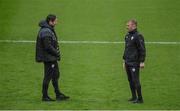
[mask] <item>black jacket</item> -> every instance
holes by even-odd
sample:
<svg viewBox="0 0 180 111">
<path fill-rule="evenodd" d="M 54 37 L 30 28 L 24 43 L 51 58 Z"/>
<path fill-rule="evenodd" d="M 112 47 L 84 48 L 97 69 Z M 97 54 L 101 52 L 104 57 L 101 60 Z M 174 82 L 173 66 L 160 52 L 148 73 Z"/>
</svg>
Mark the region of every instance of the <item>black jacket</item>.
<svg viewBox="0 0 180 111">
<path fill-rule="evenodd" d="M 36 62 L 51 62 L 55 61 L 60 60 L 60 54 L 58 42 L 56 34 L 53 27 L 49 25 L 48 24 L 46 21 L 41 21 L 39 24 L 40 28 L 41 27 L 39 32 L 37 36 L 36 47 Z"/>
<path fill-rule="evenodd" d="M 124 59 L 126 64 L 133 66 L 139 66 L 140 62 L 144 62 L 145 60 L 146 54 L 146 50 L 144 41 L 144 37 L 136 30 L 133 31 L 128 33 L 127 33 L 125 37 L 125 48 L 123 58 Z"/>
</svg>

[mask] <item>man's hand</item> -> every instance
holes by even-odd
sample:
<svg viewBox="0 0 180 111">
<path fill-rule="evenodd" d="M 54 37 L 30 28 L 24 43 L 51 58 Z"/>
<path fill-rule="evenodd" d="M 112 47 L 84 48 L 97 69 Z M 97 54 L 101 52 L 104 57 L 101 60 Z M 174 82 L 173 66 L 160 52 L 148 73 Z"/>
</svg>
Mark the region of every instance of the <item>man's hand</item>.
<svg viewBox="0 0 180 111">
<path fill-rule="evenodd" d="M 144 62 L 142 63 L 140 63 L 140 68 L 142 68 L 142 70 L 145 66 Z"/>
<path fill-rule="evenodd" d="M 123 62 L 123 69 L 125 69 L 125 62 Z"/>
</svg>

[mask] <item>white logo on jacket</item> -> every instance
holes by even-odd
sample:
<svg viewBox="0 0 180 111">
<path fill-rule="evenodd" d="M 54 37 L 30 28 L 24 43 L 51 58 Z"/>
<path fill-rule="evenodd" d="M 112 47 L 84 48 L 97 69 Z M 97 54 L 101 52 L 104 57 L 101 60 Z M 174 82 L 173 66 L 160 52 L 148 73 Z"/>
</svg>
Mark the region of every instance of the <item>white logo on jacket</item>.
<svg viewBox="0 0 180 111">
<path fill-rule="evenodd" d="M 132 36 L 131 39 L 132 40 L 135 38 Z"/>
</svg>

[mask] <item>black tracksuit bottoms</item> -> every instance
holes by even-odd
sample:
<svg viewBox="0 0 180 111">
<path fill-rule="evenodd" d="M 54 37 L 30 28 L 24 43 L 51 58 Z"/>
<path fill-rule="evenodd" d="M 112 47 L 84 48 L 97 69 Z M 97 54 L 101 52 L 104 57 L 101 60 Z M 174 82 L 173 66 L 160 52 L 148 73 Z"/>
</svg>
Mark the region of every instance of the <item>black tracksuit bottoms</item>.
<svg viewBox="0 0 180 111">
<path fill-rule="evenodd" d="M 60 75 L 59 70 L 58 64 L 57 61 L 53 61 L 55 62 L 44 62 L 44 76 L 42 88 L 43 97 L 47 97 L 48 95 L 48 89 L 50 81 L 52 80 L 52 84 L 54 88 L 54 90 L 56 94 L 56 97 L 60 92 L 58 84 L 58 80 Z"/>
<path fill-rule="evenodd" d="M 130 88 L 131 90 L 132 98 L 137 98 L 141 100 L 142 98 L 141 86 L 140 81 L 139 73 L 140 67 L 138 66 L 130 66 L 127 64 L 125 64 L 125 66 L 126 70 L 129 83 Z"/>
</svg>

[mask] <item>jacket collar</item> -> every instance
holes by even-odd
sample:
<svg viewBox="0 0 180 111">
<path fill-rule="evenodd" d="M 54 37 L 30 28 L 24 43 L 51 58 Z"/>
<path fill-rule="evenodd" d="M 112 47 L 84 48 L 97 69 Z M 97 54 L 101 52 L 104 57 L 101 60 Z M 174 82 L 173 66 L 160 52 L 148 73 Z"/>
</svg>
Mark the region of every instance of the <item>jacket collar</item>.
<svg viewBox="0 0 180 111">
<path fill-rule="evenodd" d="M 52 30 L 53 31 L 54 31 L 54 27 L 49 25 L 45 20 L 43 20 L 39 22 L 39 26 L 42 28 L 48 28 Z"/>
<path fill-rule="evenodd" d="M 137 29 L 133 29 L 135 30 L 129 32 L 129 34 L 133 34 L 137 32 Z"/>
</svg>

